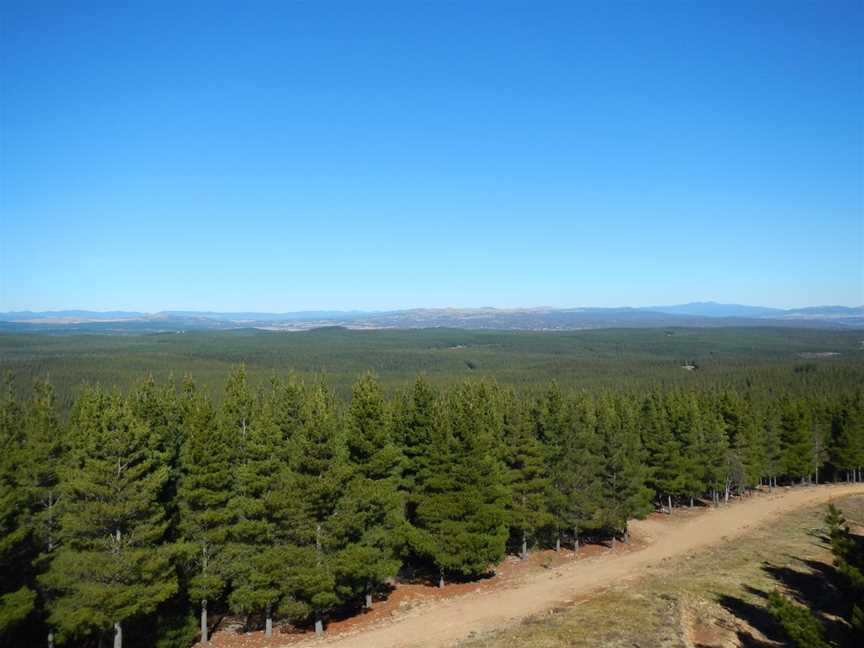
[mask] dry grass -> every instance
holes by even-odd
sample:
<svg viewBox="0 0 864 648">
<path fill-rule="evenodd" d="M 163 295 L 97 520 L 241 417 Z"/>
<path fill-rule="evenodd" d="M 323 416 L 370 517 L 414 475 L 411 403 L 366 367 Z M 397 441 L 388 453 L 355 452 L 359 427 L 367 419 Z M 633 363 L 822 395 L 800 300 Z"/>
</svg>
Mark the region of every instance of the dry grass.
<svg viewBox="0 0 864 648">
<path fill-rule="evenodd" d="M 500 646 L 518 646 L 528 648 L 635 648 L 765 646 L 783 646 L 782 638 L 764 608 L 764 594 L 780 587 L 812 597 L 828 619 L 836 592 L 820 570 L 831 563 L 830 553 L 821 536 L 825 506 L 791 512 L 769 525 L 758 527 L 745 536 L 683 558 L 668 561 L 654 569 L 639 581 L 611 588 L 584 601 L 572 603 L 547 614 L 527 619 L 520 624 L 459 644 L 464 648 L 490 648 Z M 864 497 L 852 496 L 837 502 L 851 521 L 864 521 Z"/>
</svg>

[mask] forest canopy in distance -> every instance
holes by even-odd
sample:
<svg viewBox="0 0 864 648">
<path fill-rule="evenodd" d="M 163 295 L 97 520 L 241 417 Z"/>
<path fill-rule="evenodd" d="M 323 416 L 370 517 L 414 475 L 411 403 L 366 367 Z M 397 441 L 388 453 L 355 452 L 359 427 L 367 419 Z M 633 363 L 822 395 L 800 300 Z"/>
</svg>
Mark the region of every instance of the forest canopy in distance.
<svg viewBox="0 0 864 648">
<path fill-rule="evenodd" d="M 640 389 L 659 384 L 683 386 L 745 380 L 750 375 L 761 375 L 782 383 L 837 372 L 864 380 L 864 331 L 772 328 L 605 329 L 557 332 L 440 329 L 367 331 L 327 328 L 304 332 L 276 332 L 256 330 L 125 335 L 99 334 L 0 334 L 0 372 L 13 372 L 21 395 L 27 394 L 35 379 L 49 377 L 63 409 L 70 407 L 73 394 L 85 383 L 128 388 L 147 373 L 159 379 L 189 375 L 217 401 L 225 375 L 237 364 L 245 364 L 252 385 L 264 385 L 274 373 L 293 371 L 306 376 L 322 374 L 340 397 L 346 398 L 356 377 L 365 371 L 375 371 L 387 391 L 410 385 L 418 374 L 441 386 L 455 379 L 484 377 L 525 389 L 540 387 L 554 379 L 564 387 L 631 387 Z"/>
</svg>

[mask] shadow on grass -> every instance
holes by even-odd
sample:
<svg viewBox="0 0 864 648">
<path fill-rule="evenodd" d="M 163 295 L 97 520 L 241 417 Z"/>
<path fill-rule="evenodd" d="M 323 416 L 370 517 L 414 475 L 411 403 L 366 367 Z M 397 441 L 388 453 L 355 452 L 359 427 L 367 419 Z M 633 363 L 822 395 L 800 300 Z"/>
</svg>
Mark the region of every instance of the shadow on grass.
<svg viewBox="0 0 864 648">
<path fill-rule="evenodd" d="M 750 627 L 757 631 L 770 640 L 782 639 L 782 629 L 767 609 L 767 601 L 768 593 L 745 585 L 745 591 L 758 598 L 758 604 L 747 601 L 742 598 L 725 595 L 719 597 L 718 601 L 723 608 Z M 738 630 L 737 637 L 740 645 L 745 648 L 762 648 L 776 644 L 763 641 L 756 637 L 753 633 L 743 630 Z"/>
<path fill-rule="evenodd" d="M 775 581 L 778 591 L 812 612 L 822 625 L 831 644 L 842 648 L 857 646 L 856 639 L 852 636 L 849 625 L 844 619 L 849 617 L 849 602 L 845 600 L 840 585 L 842 581 L 837 569 L 828 561 L 804 559 L 788 556 L 801 567 L 764 563 L 761 569 Z M 718 595 L 718 602 L 730 613 L 768 641 L 764 641 L 746 630 L 738 630 L 738 640 L 743 647 L 764 648 L 768 646 L 791 645 L 782 627 L 774 619 L 768 608 L 768 592 L 744 585 L 745 598 L 723 595 Z M 864 536 L 854 534 L 853 539 L 860 547 L 864 547 Z"/>
</svg>

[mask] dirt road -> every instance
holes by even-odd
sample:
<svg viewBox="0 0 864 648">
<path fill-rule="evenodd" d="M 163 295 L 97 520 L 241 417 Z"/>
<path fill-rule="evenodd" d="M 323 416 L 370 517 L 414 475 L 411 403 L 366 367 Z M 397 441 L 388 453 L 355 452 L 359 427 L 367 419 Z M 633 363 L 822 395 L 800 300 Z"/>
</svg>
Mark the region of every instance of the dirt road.
<svg viewBox="0 0 864 648">
<path fill-rule="evenodd" d="M 833 498 L 855 494 L 864 495 L 864 484 L 823 486 L 776 491 L 772 494 L 762 494 L 696 515 L 689 515 L 679 522 L 656 518 L 632 523 L 633 536 L 648 544 L 642 549 L 618 554 L 612 553 L 580 560 L 529 577 L 509 588 L 475 592 L 455 598 L 437 601 L 395 615 L 385 622 L 348 633 L 290 644 L 290 648 L 301 646 L 333 646 L 349 648 L 427 648 L 449 646 L 475 633 L 480 634 L 515 622 L 522 618 L 570 603 L 614 583 L 637 579 L 665 560 L 683 556 L 714 543 L 727 541 L 790 510 L 826 502 Z"/>
</svg>

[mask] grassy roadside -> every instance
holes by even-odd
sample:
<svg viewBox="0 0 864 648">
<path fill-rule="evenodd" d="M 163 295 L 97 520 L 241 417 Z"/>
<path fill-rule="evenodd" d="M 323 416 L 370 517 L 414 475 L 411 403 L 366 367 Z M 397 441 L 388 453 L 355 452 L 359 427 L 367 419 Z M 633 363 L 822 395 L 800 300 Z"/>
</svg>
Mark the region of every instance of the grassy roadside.
<svg viewBox="0 0 864 648">
<path fill-rule="evenodd" d="M 736 646 L 761 647 L 785 645 L 782 633 L 765 610 L 765 597 L 770 592 L 781 587 L 829 620 L 829 632 L 838 645 L 843 645 L 843 622 L 830 623 L 836 608 L 836 593 L 825 573 L 831 569 L 830 551 L 821 537 L 825 505 L 789 513 L 768 525 L 761 526 L 744 536 L 656 567 L 640 581 L 613 587 L 589 600 L 524 620 L 521 624 L 460 643 L 461 648 L 489 648 L 501 646 L 521 646 L 527 648 L 614 648 L 729 647 Z M 836 501 L 849 521 L 858 524 L 864 523 L 864 496 L 850 496 Z"/>
</svg>

